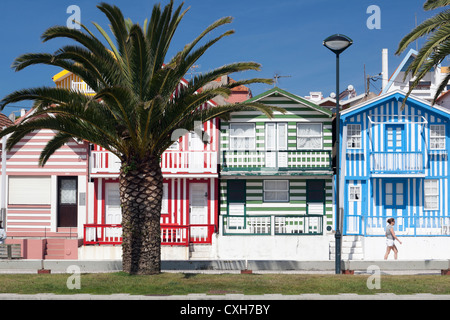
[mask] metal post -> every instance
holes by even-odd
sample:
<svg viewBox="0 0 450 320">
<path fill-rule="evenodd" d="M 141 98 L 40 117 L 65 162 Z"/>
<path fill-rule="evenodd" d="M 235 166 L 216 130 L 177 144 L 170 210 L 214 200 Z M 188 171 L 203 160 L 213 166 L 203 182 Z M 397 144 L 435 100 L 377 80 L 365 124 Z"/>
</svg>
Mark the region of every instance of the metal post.
<svg viewBox="0 0 450 320">
<path fill-rule="evenodd" d="M 335 273 L 340 275 L 341 271 L 341 242 L 340 219 L 340 160 L 339 162 L 340 154 L 340 117 L 339 86 L 339 52 L 336 55 L 336 123 L 335 127 L 336 129 L 335 133 L 336 139 L 335 145 L 336 169 L 336 194 L 336 208 L 335 212 L 336 216 L 335 249 Z"/>
</svg>

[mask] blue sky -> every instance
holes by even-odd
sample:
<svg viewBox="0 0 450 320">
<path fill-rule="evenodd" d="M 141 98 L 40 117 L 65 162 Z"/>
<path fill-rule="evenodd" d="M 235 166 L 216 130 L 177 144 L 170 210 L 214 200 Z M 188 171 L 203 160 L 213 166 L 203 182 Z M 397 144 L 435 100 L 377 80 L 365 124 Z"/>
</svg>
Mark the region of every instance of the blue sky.
<svg viewBox="0 0 450 320">
<path fill-rule="evenodd" d="M 191 41 L 211 23 L 224 16 L 233 16 L 234 22 L 215 31 L 211 37 L 230 29 L 235 30 L 235 34 L 224 39 L 206 53 L 198 63 L 197 72 L 205 72 L 228 63 L 240 61 L 254 61 L 262 64 L 262 70 L 231 75 L 235 80 L 256 77 L 273 78 L 275 74 L 288 77 L 279 79 L 278 87 L 304 97 L 312 91 L 322 91 L 325 96 L 335 91 L 335 55 L 322 46 L 322 41 L 331 34 L 342 33 L 353 39 L 355 44 L 341 55 L 341 91 L 351 84 L 356 88 L 358 94 L 364 92 L 364 65 L 367 75 L 375 75 L 381 72 L 381 50 L 386 47 L 389 51 L 389 74 L 393 72 L 403 57 L 394 55 L 399 42 L 415 25 L 416 15 L 418 24 L 436 13 L 423 11 L 424 0 L 307 0 L 226 0 L 185 0 L 185 7 L 191 7 L 181 24 L 172 44 L 168 59 Z M 0 34 L 2 46 L 0 53 L 0 99 L 13 91 L 36 86 L 53 86 L 52 76 L 61 70 L 48 66 L 34 66 L 16 73 L 10 67 L 15 58 L 22 54 L 30 52 L 53 52 L 70 41 L 55 40 L 44 44 L 40 39 L 41 34 L 48 28 L 55 25 L 65 25 L 70 15 L 66 12 L 69 5 L 78 5 L 81 10 L 81 22 L 96 32 L 92 22 L 99 22 L 106 30 L 107 20 L 95 6 L 101 1 L 85 0 L 81 1 L 69 0 L 1 0 L 0 5 Z M 168 1 L 134 0 L 111 0 L 106 2 L 119 6 L 126 17 L 141 23 L 150 16 L 153 5 L 159 1 L 164 6 Z M 369 29 L 366 23 L 372 14 L 365 11 L 373 4 L 380 8 L 380 29 Z M 252 93 L 256 95 L 272 88 L 267 85 L 251 85 Z M 29 108 L 29 104 L 23 103 L 8 108 L 3 111 L 7 115 L 23 107 Z M 381 86 L 381 79 L 373 84 L 371 90 L 377 93 Z"/>
</svg>

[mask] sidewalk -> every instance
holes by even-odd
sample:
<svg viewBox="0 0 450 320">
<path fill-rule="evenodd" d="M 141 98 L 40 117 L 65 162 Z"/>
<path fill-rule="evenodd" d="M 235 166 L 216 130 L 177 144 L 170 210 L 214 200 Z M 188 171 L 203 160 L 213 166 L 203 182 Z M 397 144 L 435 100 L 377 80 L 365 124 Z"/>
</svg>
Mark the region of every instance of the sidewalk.
<svg viewBox="0 0 450 320">
<path fill-rule="evenodd" d="M 202 273 L 239 273 L 243 270 L 249 269 L 254 273 L 288 273 L 335 274 L 335 261 L 267 261 L 251 260 L 247 261 L 235 260 L 214 260 L 178 261 L 172 260 L 170 261 L 162 261 L 162 272 Z M 6 260 L 0 260 L 0 273 L 35 273 L 39 270 L 45 269 L 53 273 L 73 273 L 69 269 L 75 266 L 82 273 L 117 272 L 122 270 L 122 260 Z M 341 262 L 341 270 L 353 274 L 372 274 L 375 269 L 382 274 L 439 274 L 450 269 L 450 260 L 375 260 L 371 261 L 363 260 L 349 260 Z"/>
</svg>

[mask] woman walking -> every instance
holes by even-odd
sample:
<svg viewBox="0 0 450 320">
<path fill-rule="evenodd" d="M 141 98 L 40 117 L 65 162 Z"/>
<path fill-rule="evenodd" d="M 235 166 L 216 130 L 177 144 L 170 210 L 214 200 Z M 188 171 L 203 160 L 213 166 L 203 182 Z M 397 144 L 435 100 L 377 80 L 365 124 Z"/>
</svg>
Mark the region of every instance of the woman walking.
<svg viewBox="0 0 450 320">
<path fill-rule="evenodd" d="M 389 254 L 392 249 L 394 252 L 394 259 L 397 260 L 397 256 L 398 250 L 396 246 L 395 245 L 394 240 L 397 240 L 401 245 L 402 243 L 397 237 L 395 234 L 394 230 L 395 220 L 394 218 L 391 218 L 387 220 L 388 225 L 386 227 L 386 241 L 387 247 L 386 252 L 383 260 L 387 260 Z"/>
</svg>

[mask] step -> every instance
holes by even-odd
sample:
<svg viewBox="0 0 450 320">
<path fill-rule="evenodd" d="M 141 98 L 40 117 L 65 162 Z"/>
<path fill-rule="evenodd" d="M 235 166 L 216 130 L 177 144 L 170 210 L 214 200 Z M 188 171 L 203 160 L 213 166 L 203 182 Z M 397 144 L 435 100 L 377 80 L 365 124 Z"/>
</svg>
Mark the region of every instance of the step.
<svg viewBox="0 0 450 320">
<path fill-rule="evenodd" d="M 210 244 L 205 245 L 197 244 L 191 244 L 189 247 L 189 255 L 191 259 L 210 259 L 211 257 L 211 250 L 212 248 Z"/>
</svg>

